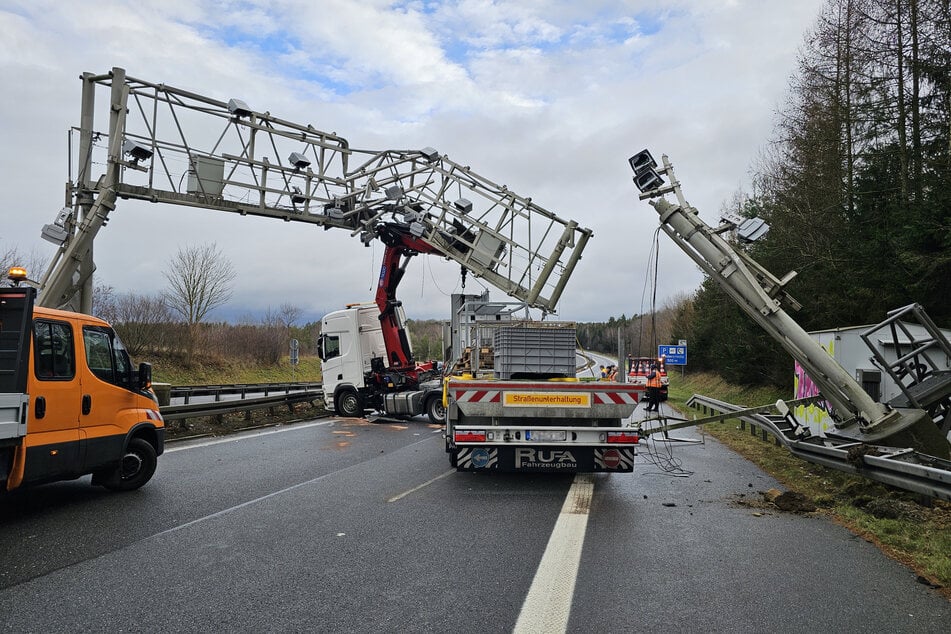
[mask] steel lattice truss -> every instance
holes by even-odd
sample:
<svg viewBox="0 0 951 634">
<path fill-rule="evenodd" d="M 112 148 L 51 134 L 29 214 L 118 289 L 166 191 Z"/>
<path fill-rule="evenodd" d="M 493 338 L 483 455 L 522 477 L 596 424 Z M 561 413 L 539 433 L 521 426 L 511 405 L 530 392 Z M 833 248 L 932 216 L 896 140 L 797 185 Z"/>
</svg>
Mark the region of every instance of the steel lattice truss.
<svg viewBox="0 0 951 634">
<path fill-rule="evenodd" d="M 79 130 L 78 177 L 71 181 L 72 213 L 63 213 L 57 221 L 68 235 L 42 283 L 42 304 L 67 306 L 92 271 L 91 261 L 82 266 L 94 236 L 119 198 L 177 204 L 344 229 L 367 242 L 377 238 L 383 225 L 395 225 L 518 300 L 548 312 L 553 311 L 592 231 L 562 218 L 428 147 L 421 150 L 354 150 L 344 137 L 253 110 L 239 100 L 221 101 L 175 88 L 127 77 L 120 67 L 106 75 L 83 75 L 83 120 Z M 100 130 L 94 126 L 100 110 L 109 115 L 108 129 Z M 105 164 L 105 173 L 94 178 L 92 169 Z"/>
</svg>

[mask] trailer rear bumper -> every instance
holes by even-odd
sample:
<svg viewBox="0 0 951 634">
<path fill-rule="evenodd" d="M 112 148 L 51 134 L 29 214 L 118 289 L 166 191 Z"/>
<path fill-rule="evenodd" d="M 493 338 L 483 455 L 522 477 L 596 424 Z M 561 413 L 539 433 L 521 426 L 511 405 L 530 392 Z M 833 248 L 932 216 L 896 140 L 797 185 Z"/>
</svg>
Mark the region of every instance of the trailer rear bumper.
<svg viewBox="0 0 951 634">
<path fill-rule="evenodd" d="M 633 472 L 636 451 L 635 447 L 601 447 L 556 445 L 546 446 L 519 446 L 483 445 L 457 447 L 449 451 L 455 454 L 455 466 L 458 471 L 488 472 L 543 472 L 548 473 Z"/>
<path fill-rule="evenodd" d="M 639 438 L 636 429 L 617 427 L 606 428 L 536 427 L 467 427 L 453 427 L 447 432 L 446 443 L 452 465 L 461 471 L 546 472 L 632 472 Z"/>
</svg>

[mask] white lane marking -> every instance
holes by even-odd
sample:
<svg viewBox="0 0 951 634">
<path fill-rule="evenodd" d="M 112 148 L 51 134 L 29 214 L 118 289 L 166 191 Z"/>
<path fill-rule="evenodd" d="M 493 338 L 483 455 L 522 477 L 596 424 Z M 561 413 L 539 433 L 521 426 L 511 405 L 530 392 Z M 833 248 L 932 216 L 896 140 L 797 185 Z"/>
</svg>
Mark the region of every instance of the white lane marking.
<svg viewBox="0 0 951 634">
<path fill-rule="evenodd" d="M 352 464 L 348 466 L 281 489 L 216 512 L 172 527 L 145 537 L 141 541 L 155 538 L 170 534 L 197 524 L 229 514 L 235 511 L 258 503 L 283 494 L 318 482 L 326 478 L 343 474 L 352 470 L 365 469 L 367 464 L 378 458 L 372 458 L 363 462 Z M 325 423 L 312 423 L 307 426 L 312 426 Z M 423 443 L 429 439 L 418 442 Z"/>
<path fill-rule="evenodd" d="M 235 511 L 285 493 L 317 482 L 323 479 L 363 465 L 357 464 L 343 469 L 316 477 L 307 481 L 298 483 L 285 488 L 233 506 L 219 511 L 184 523 L 154 534 L 148 537 L 149 539 L 163 536 L 206 521 L 229 514 Z"/>
<path fill-rule="evenodd" d="M 308 428 L 318 426 L 322 426 L 331 424 L 335 421 L 319 421 L 315 422 L 285 426 L 267 431 L 244 435 L 237 435 L 191 444 L 167 447 L 164 453 L 173 453 L 179 451 L 204 447 L 254 438 L 263 436 Z"/>
<path fill-rule="evenodd" d="M 397 501 L 433 483 L 456 472 L 452 469 L 433 478 L 426 482 L 397 495 L 387 500 L 388 503 Z"/>
<path fill-rule="evenodd" d="M 567 628 L 594 487 L 594 477 L 590 474 L 577 474 L 570 488 L 529 591 L 514 629 L 514 634 L 566 632 Z"/>
</svg>

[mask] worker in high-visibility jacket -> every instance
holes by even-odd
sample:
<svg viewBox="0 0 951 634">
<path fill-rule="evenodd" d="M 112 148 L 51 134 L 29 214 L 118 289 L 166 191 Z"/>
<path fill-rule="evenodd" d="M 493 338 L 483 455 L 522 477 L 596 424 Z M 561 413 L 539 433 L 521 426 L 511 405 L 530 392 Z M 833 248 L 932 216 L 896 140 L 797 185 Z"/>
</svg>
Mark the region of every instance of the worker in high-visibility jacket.
<svg viewBox="0 0 951 634">
<path fill-rule="evenodd" d="M 661 377 L 656 364 L 652 364 L 649 372 L 647 376 L 646 387 L 648 404 L 646 411 L 659 411 L 661 384 Z"/>
</svg>

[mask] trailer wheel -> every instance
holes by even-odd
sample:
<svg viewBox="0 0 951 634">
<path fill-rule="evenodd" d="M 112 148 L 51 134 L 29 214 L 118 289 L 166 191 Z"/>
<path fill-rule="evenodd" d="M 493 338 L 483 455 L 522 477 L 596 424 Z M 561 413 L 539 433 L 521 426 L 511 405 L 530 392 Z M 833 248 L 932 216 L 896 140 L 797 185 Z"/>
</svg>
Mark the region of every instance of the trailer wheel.
<svg viewBox="0 0 951 634">
<path fill-rule="evenodd" d="M 445 421 L 446 409 L 443 403 L 442 397 L 437 395 L 429 398 L 426 404 L 426 411 L 430 422 L 436 425 L 442 425 Z"/>
<path fill-rule="evenodd" d="M 123 454 L 120 464 L 110 478 L 103 482 L 105 487 L 116 491 L 131 491 L 139 488 L 149 481 L 155 472 L 157 464 L 157 457 L 154 447 L 147 441 L 141 438 L 131 438 Z"/>
<path fill-rule="evenodd" d="M 364 416 L 364 408 L 362 400 L 359 394 L 354 389 L 342 390 L 336 397 L 335 402 L 335 409 L 341 416 L 359 418 Z"/>
</svg>

